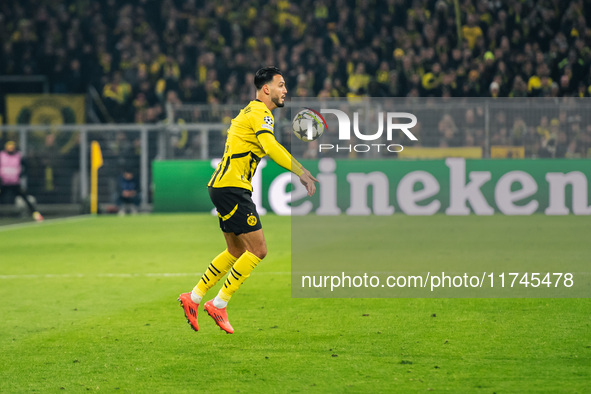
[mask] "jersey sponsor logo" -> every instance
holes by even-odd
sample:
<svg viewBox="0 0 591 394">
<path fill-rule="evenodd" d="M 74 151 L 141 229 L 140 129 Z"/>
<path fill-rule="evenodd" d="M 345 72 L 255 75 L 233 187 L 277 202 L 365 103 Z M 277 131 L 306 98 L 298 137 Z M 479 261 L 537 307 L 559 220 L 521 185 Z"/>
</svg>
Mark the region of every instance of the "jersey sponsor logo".
<svg viewBox="0 0 591 394">
<path fill-rule="evenodd" d="M 261 124 L 261 128 L 266 129 L 271 131 L 275 131 L 274 130 L 273 126 L 266 124 Z"/>
<path fill-rule="evenodd" d="M 273 124 L 273 118 L 269 116 L 265 116 L 264 118 L 264 122 L 269 125 L 272 126 Z"/>
<path fill-rule="evenodd" d="M 252 213 L 248 215 L 247 220 L 248 225 L 253 226 L 255 226 L 257 223 L 257 217 L 255 216 Z"/>
</svg>

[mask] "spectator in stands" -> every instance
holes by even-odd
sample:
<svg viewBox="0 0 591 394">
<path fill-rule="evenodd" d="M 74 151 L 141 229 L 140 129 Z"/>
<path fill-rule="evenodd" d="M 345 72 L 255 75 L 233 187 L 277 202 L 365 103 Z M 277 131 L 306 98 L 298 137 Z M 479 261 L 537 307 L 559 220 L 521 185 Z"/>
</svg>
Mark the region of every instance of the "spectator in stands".
<svg viewBox="0 0 591 394">
<path fill-rule="evenodd" d="M 581 157 L 591 157 L 591 125 L 587 125 L 586 132 L 581 132 L 580 136 L 577 140 L 577 147 L 576 152 L 578 152 Z"/>
<path fill-rule="evenodd" d="M 527 127 L 525 122 L 521 116 L 517 116 L 513 122 L 513 126 L 511 132 L 511 145 L 516 146 L 523 145 L 525 135 L 527 132 Z"/>
<path fill-rule="evenodd" d="M 527 86 L 521 76 L 517 75 L 514 79 L 513 84 L 513 86 L 508 96 L 514 98 L 527 97 Z"/>
<path fill-rule="evenodd" d="M 499 97 L 499 92 L 500 88 L 498 82 L 494 81 L 492 81 L 489 87 L 490 97 L 495 98 Z"/>
<path fill-rule="evenodd" d="M 556 149 L 556 141 L 555 139 L 551 139 L 549 140 L 542 140 L 541 145 L 538 152 L 538 156 L 541 158 L 551 158 L 555 157 Z"/>
<path fill-rule="evenodd" d="M 500 128 L 496 130 L 494 134 L 492 135 L 491 140 L 490 142 L 491 146 L 510 146 L 511 144 L 511 140 L 507 127 L 500 127 Z"/>
<path fill-rule="evenodd" d="M 481 28 L 477 23 L 477 16 L 474 14 L 467 14 L 467 23 L 462 28 L 462 32 L 465 39 L 466 39 L 468 48 L 473 49 L 476 45 L 477 39 L 483 36 L 483 32 Z"/>
<path fill-rule="evenodd" d="M 181 83 L 180 94 L 180 99 L 185 102 L 190 103 L 200 103 L 205 102 L 206 98 L 206 93 L 202 86 L 198 85 L 195 80 L 191 75 L 186 75 Z"/>
<path fill-rule="evenodd" d="M 475 146 L 484 146 L 484 125 L 483 112 L 482 108 L 478 107 L 476 108 L 471 108 L 467 109 L 464 115 L 463 130 L 464 128 L 465 138 L 472 138 Z"/>
<path fill-rule="evenodd" d="M 452 117 L 448 114 L 445 114 L 439 122 L 438 126 L 439 136 L 439 147 L 453 147 L 461 145 L 462 138 L 458 129 Z"/>
<path fill-rule="evenodd" d="M 567 136 L 566 132 L 562 131 L 561 130 L 558 134 L 556 145 L 555 157 L 558 158 L 565 158 L 567 154 L 569 147 Z"/>
<path fill-rule="evenodd" d="M 115 71 L 112 75 L 110 82 L 106 84 L 103 89 L 103 98 L 106 106 L 114 121 L 117 122 L 124 123 L 129 121 L 129 107 L 131 96 L 131 85 L 122 79 L 120 71 Z"/>
<path fill-rule="evenodd" d="M 365 94 L 368 89 L 370 80 L 370 76 L 366 72 L 366 68 L 365 63 L 360 61 L 356 64 L 355 68 L 355 72 L 351 73 L 348 79 L 347 84 L 349 89 L 349 93 L 356 96 L 360 96 Z"/>
<path fill-rule="evenodd" d="M 529 126 L 523 139 L 524 153 L 525 157 L 531 158 L 532 157 L 536 157 L 540 147 L 540 140 L 539 133 L 538 135 L 534 126 Z"/>
</svg>

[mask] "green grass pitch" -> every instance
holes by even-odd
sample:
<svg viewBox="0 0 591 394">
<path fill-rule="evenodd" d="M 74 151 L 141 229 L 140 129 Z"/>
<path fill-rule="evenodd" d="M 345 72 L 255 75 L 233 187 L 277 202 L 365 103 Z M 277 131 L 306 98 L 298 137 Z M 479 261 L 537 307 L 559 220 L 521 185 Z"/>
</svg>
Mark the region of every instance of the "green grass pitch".
<svg viewBox="0 0 591 394">
<path fill-rule="evenodd" d="M 199 315 L 200 332 L 191 331 L 176 300 L 179 292 L 190 291 L 211 259 L 225 247 L 214 216 L 189 214 L 124 217 L 87 217 L 0 229 L 0 392 L 120 391 L 131 392 L 426 392 L 588 392 L 591 385 L 591 299 L 292 299 L 290 289 L 290 218 L 269 215 L 262 219 L 270 252 L 227 307 L 236 334 L 225 335 L 202 310 Z M 504 221 L 519 228 L 551 229 L 558 223 L 568 251 L 591 256 L 590 242 L 571 242 L 589 237 L 589 218 L 532 216 L 516 218 L 496 216 L 483 218 L 455 218 L 456 232 L 438 237 L 457 237 L 457 232 L 479 232 L 485 237 L 488 229 Z M 527 239 L 527 233 L 506 232 L 507 240 L 524 236 L 540 257 L 556 255 L 555 244 L 542 241 L 546 238 Z M 429 220 L 442 221 L 445 217 L 419 218 L 397 215 L 396 219 L 411 224 L 421 219 L 421 231 L 429 231 Z M 465 243 L 461 254 L 478 260 L 486 250 Z M 413 235 L 408 231 L 397 235 L 401 246 Z M 520 254 L 519 243 L 506 242 Z M 206 297 L 215 296 L 219 284 Z M 441 258 L 454 258 L 450 252 Z"/>
</svg>

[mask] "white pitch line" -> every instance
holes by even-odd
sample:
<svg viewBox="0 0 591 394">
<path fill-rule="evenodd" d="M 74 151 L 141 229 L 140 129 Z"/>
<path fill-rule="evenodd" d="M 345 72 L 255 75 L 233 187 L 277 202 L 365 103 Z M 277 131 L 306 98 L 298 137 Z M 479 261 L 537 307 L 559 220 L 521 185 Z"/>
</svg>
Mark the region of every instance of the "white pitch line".
<svg viewBox="0 0 591 394">
<path fill-rule="evenodd" d="M 5 231 L 26 228 L 30 228 L 62 223 L 67 222 L 75 222 L 84 220 L 93 217 L 90 215 L 80 215 L 76 216 L 63 218 L 47 219 L 42 222 L 30 222 L 20 223 L 5 225 L 0 226 L 0 232 Z"/>
<path fill-rule="evenodd" d="M 204 273 L 107 273 L 87 274 L 73 273 L 71 274 L 26 274 L 4 275 L 0 275 L 0 280 L 29 279 L 55 279 L 78 278 L 96 277 L 103 278 L 126 278 L 149 277 L 189 277 L 187 276 L 198 277 Z M 287 275 L 292 274 L 289 272 L 260 272 L 255 275 Z"/>
</svg>

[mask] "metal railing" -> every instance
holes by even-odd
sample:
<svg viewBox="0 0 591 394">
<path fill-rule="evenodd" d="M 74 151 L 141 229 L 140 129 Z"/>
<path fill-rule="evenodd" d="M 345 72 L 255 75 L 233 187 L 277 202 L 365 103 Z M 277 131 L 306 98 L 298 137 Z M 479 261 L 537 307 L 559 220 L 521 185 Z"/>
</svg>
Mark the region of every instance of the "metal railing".
<svg viewBox="0 0 591 394">
<path fill-rule="evenodd" d="M 201 124 L 171 125 L 102 124 L 62 125 L 14 125 L 0 126 L 1 139 L 18 141 L 18 148 L 26 159 L 27 169 L 24 185 L 42 203 L 76 204 L 85 202 L 89 196 L 89 182 L 90 142 L 96 139 L 100 143 L 105 165 L 99 170 L 99 203 L 114 202 L 116 179 L 124 168 L 132 168 L 139 178 L 142 208 L 146 208 L 150 202 L 151 191 L 150 184 L 152 161 L 175 158 L 171 139 L 173 135 L 185 132 L 197 135 L 199 139 L 199 150 L 190 159 L 208 159 L 210 153 L 209 146 L 210 134 L 226 127 L 225 125 L 205 123 Z"/>
</svg>

